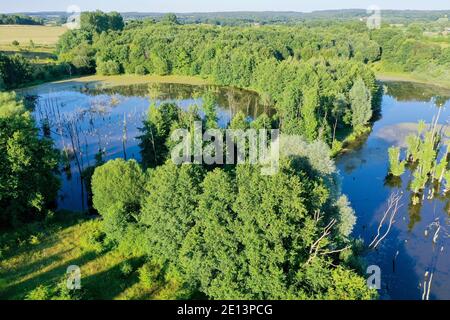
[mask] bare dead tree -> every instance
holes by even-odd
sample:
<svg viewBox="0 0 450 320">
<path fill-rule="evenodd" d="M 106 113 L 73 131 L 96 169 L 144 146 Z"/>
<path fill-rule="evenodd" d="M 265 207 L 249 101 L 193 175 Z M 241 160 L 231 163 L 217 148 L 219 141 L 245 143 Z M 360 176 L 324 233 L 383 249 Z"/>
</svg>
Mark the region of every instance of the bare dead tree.
<svg viewBox="0 0 450 320">
<path fill-rule="evenodd" d="M 124 112 L 123 124 L 123 128 L 122 143 L 124 158 L 125 162 L 127 159 L 126 147 L 127 141 L 127 120 L 126 115 Z"/>
<path fill-rule="evenodd" d="M 350 249 L 351 246 L 347 246 L 341 249 L 324 249 L 321 245 L 324 239 L 331 235 L 333 227 L 337 224 L 337 220 L 333 218 L 323 229 L 322 233 L 318 239 L 311 245 L 309 252 L 309 257 L 305 264 L 306 265 L 310 263 L 313 259 L 319 255 L 323 256 L 338 253 Z M 319 224 L 322 218 L 320 211 L 316 211 L 314 214 L 314 219 L 316 224 Z"/>
<path fill-rule="evenodd" d="M 432 282 L 434 273 L 432 271 L 431 273 L 427 271 L 424 276 L 424 284 L 423 282 L 424 289 L 422 297 L 422 300 L 429 300 L 430 295 L 431 291 Z"/>
<path fill-rule="evenodd" d="M 381 242 L 387 237 L 392 227 L 395 222 L 395 218 L 399 210 L 402 206 L 400 202 L 403 196 L 400 192 L 397 192 L 390 195 L 388 202 L 388 206 L 378 227 L 377 236 L 373 240 L 369 246 L 369 248 L 376 249 Z M 381 236 L 381 231 L 385 222 L 388 218 L 389 217 L 387 230 Z"/>
</svg>

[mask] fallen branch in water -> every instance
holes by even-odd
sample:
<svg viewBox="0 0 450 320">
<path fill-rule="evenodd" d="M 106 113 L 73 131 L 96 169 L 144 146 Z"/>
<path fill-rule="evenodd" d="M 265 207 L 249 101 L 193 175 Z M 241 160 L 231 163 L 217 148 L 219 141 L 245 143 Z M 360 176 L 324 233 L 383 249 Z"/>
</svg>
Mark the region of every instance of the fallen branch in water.
<svg viewBox="0 0 450 320">
<path fill-rule="evenodd" d="M 381 241 L 385 239 L 389 233 L 395 220 L 394 219 L 402 205 L 399 204 L 403 196 L 400 192 L 392 194 L 389 198 L 388 202 L 388 206 L 379 225 L 377 232 L 377 236 L 373 240 L 369 246 L 369 248 L 376 249 L 381 242 Z M 389 215 L 390 214 L 389 222 L 388 227 L 385 233 L 381 237 L 381 230 L 385 222 Z"/>
<path fill-rule="evenodd" d="M 428 270 L 425 274 L 424 285 L 424 291 L 422 296 L 422 300 L 429 300 L 431 289 L 432 282 L 433 278 L 433 273 L 431 273 L 429 279 L 427 279 L 429 274 Z"/>
</svg>

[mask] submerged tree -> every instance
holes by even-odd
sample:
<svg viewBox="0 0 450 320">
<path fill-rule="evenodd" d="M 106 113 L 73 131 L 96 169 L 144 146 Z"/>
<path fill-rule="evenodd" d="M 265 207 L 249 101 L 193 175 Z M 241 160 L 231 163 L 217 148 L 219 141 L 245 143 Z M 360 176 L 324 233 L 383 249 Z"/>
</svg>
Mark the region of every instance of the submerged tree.
<svg viewBox="0 0 450 320">
<path fill-rule="evenodd" d="M 400 161 L 400 148 L 396 147 L 390 147 L 388 151 L 389 154 L 390 172 L 393 176 L 400 177 L 405 171 L 406 161 Z"/>
<path fill-rule="evenodd" d="M 418 125 L 417 134 L 411 134 L 406 139 L 407 149 L 406 156 L 406 160 L 400 162 L 400 149 L 393 147 L 389 149 L 390 173 L 395 176 L 399 177 L 404 173 L 406 162 L 409 162 L 413 170 L 413 179 L 410 185 L 410 189 L 415 194 L 414 199 L 414 203 L 418 203 L 421 198 L 417 195 L 425 190 L 428 182 L 437 182 L 437 188 L 430 188 L 428 198 L 431 199 L 441 183 L 447 176 L 448 159 L 449 147 L 448 142 L 445 147 L 444 152 L 440 152 L 442 145 L 442 131 L 438 127 L 438 120 L 439 116 L 437 116 L 428 130 L 426 130 L 425 122 L 420 121 Z M 442 154 L 440 160 L 437 158 Z"/>
</svg>

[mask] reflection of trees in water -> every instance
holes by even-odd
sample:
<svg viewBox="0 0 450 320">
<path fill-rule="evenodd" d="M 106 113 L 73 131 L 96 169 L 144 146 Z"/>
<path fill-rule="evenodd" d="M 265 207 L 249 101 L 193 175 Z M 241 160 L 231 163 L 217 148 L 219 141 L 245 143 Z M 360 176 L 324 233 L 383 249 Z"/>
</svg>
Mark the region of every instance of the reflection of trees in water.
<svg viewBox="0 0 450 320">
<path fill-rule="evenodd" d="M 133 109 L 119 115 L 114 115 L 112 111 L 119 103 L 118 97 L 113 95 L 107 99 L 94 97 L 90 99 L 87 107 L 66 110 L 66 105 L 60 102 L 57 97 L 51 96 L 38 100 L 35 105 L 35 120 L 41 127 L 43 132 L 49 131 L 49 136 L 53 139 L 60 150 L 62 157 L 61 169 L 65 174 L 68 182 L 72 179 L 73 171 L 76 170 L 82 198 L 81 207 L 85 209 L 85 184 L 83 172 L 93 163 L 97 163 L 97 155 L 105 155 L 117 145 L 121 144 L 123 157 L 127 159 L 128 126 L 133 125 L 137 127 L 143 119 L 143 113 Z M 118 132 L 119 139 L 121 141 L 115 141 Z"/>
<path fill-rule="evenodd" d="M 450 90 L 434 86 L 415 83 L 409 82 L 386 82 L 386 94 L 394 98 L 398 101 L 409 101 L 413 100 L 420 101 L 429 102 L 433 100 L 436 106 L 443 106 L 446 102 L 450 100 Z"/>
<path fill-rule="evenodd" d="M 223 87 L 211 85 L 197 85 L 162 83 L 151 83 L 149 84 L 141 84 L 91 89 L 88 93 L 92 95 L 100 95 L 105 94 L 114 95 L 146 97 L 153 101 L 162 100 L 197 100 L 207 92 L 214 92 L 218 105 L 229 110 L 231 119 L 240 110 L 252 118 L 256 118 L 263 113 L 270 115 L 273 113 L 271 105 L 268 101 L 264 102 L 256 92 L 241 89 L 232 87 Z"/>
<path fill-rule="evenodd" d="M 413 198 L 417 196 L 413 194 L 411 194 L 409 203 L 408 208 L 409 217 L 408 230 L 411 231 L 413 230 L 415 225 L 421 221 L 421 212 L 423 205 L 422 201 L 416 202 L 418 201 Z"/>
<path fill-rule="evenodd" d="M 84 183 L 82 175 L 91 165 L 96 163 L 95 154 L 103 154 L 107 160 L 113 154 L 120 153 L 120 157 L 129 158 L 136 157 L 129 151 L 130 147 L 135 147 L 135 130 L 142 126 L 142 122 L 146 117 L 147 109 L 143 109 L 141 105 L 135 106 L 127 106 L 124 97 L 140 97 L 149 99 L 156 103 L 171 100 L 178 104 L 186 102 L 200 110 L 205 93 L 213 91 L 218 105 L 223 113 L 229 108 L 231 114 L 230 119 L 239 111 L 243 111 L 250 117 L 255 118 L 271 108 L 260 103 L 260 98 L 256 93 L 235 88 L 227 88 L 215 86 L 199 86 L 172 84 L 146 84 L 144 85 L 125 86 L 101 89 L 90 89 L 86 87 L 82 90 L 83 98 L 78 101 L 78 96 L 75 92 L 75 101 L 66 102 L 63 98 L 66 94 L 53 93 L 30 100 L 34 103 L 30 108 L 42 130 L 48 134 L 55 142 L 62 155 L 61 172 L 64 176 L 65 186 L 79 190 Z M 86 185 L 82 191 L 86 195 Z M 221 113 L 227 119 L 228 115 Z M 73 105 L 79 101 L 80 105 Z"/>
<path fill-rule="evenodd" d="M 384 185 L 389 187 L 392 188 L 401 188 L 402 186 L 402 181 L 401 177 L 397 177 L 392 175 L 387 175 L 384 181 Z"/>
</svg>

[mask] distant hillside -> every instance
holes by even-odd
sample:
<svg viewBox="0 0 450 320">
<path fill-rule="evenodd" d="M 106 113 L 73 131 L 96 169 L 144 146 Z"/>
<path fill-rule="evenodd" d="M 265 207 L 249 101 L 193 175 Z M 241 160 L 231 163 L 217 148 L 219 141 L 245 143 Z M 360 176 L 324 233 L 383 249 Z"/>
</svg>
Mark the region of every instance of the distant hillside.
<svg viewBox="0 0 450 320">
<path fill-rule="evenodd" d="M 363 18 L 369 15 L 365 9 L 344 9 L 342 10 L 334 10 L 316 11 L 307 13 L 301 12 L 225 12 L 193 13 L 178 13 L 176 14 L 180 22 L 185 23 L 203 23 L 227 25 L 232 25 L 254 23 L 266 24 L 283 23 L 293 23 L 312 20 L 351 20 Z M 381 14 L 384 22 L 393 23 L 430 22 L 446 16 L 450 16 L 450 10 L 431 11 L 411 10 L 382 10 Z M 63 20 L 69 15 L 65 12 L 24 12 L 22 14 L 48 21 Z M 156 20 L 161 19 L 166 13 L 125 12 L 121 13 L 125 20 L 152 18 Z"/>
<path fill-rule="evenodd" d="M 5 14 L 0 14 L 0 25 L 40 25 L 44 23 L 41 19 L 21 14 L 13 14 L 9 15 Z"/>
</svg>

